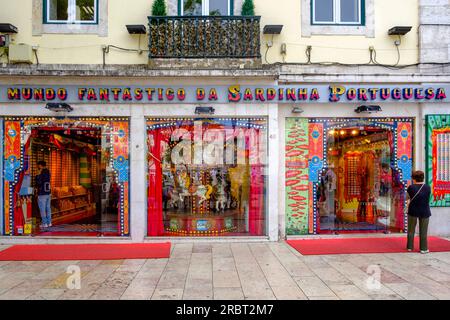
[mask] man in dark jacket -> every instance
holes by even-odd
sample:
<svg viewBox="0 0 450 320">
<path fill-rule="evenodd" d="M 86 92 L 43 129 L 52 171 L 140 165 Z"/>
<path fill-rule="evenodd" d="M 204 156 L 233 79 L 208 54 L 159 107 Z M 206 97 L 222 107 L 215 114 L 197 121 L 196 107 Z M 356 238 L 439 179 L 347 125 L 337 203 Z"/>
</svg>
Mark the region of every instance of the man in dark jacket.
<svg viewBox="0 0 450 320">
<path fill-rule="evenodd" d="M 43 228 L 52 227 L 51 214 L 51 200 L 50 177 L 50 173 L 46 166 L 46 161 L 39 161 L 38 164 L 39 173 L 35 179 L 36 190 L 38 197 L 38 204 L 40 212 L 42 219 L 41 227 Z"/>
</svg>

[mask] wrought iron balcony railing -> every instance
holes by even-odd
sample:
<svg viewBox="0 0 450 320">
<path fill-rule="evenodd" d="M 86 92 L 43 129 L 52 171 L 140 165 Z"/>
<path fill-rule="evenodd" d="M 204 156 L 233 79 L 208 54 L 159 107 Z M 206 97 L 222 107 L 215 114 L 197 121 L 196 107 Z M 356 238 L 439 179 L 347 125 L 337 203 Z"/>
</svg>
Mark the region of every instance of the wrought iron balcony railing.
<svg viewBox="0 0 450 320">
<path fill-rule="evenodd" d="M 163 17 L 149 16 L 149 58 L 260 58 L 260 16 L 167 16 Z"/>
</svg>

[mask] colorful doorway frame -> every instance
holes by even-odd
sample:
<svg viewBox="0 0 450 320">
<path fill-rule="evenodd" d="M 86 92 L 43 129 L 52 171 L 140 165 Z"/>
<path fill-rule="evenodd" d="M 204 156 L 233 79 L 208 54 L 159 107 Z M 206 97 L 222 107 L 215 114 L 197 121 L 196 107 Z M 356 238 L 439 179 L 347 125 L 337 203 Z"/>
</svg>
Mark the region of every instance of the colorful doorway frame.
<svg viewBox="0 0 450 320">
<path fill-rule="evenodd" d="M 27 138 L 33 128 L 48 125 L 50 121 L 56 126 L 72 125 L 76 122 L 82 122 L 89 127 L 100 129 L 111 124 L 111 141 L 115 141 L 111 145 L 111 166 L 116 175 L 118 184 L 120 188 L 120 204 L 118 227 L 118 234 L 121 236 L 130 236 L 130 231 L 129 224 L 130 220 L 129 203 L 129 118 L 81 117 L 6 117 L 2 119 L 3 123 L 2 127 L 3 131 L 2 137 L 4 144 L 4 150 L 2 158 L 4 165 L 4 174 L 2 185 L 4 189 L 2 193 L 3 197 L 2 217 L 4 222 L 2 234 L 11 236 L 15 236 L 15 226 L 17 221 L 14 208 L 16 207 L 15 187 L 19 181 L 19 177 L 24 168 L 24 159 L 26 148 Z"/>
<path fill-rule="evenodd" d="M 450 115 L 432 114 L 426 116 L 426 182 L 431 186 L 432 192 L 432 196 L 430 202 L 430 206 L 435 207 L 450 207 L 450 187 L 448 182 L 440 181 L 436 175 L 437 168 L 440 166 L 444 168 L 446 174 L 448 177 L 450 168 L 449 163 L 450 159 L 443 157 L 438 159 L 437 140 L 438 135 L 443 134 L 447 136 L 450 134 Z M 448 150 L 449 141 L 447 139 L 444 143 L 446 149 Z"/>
<path fill-rule="evenodd" d="M 285 123 L 285 171 L 285 200 L 286 235 L 297 235 L 318 234 L 317 194 L 320 173 L 327 170 L 327 143 L 325 138 L 329 131 L 351 126 L 352 124 L 365 122 L 369 126 L 379 127 L 393 132 L 394 153 L 395 153 L 393 166 L 400 172 L 400 179 L 406 193 L 407 186 L 411 181 L 414 147 L 413 139 L 414 127 L 414 118 L 309 118 L 287 117 Z M 403 222 L 402 231 L 407 232 L 407 215 L 403 213 Z M 402 204 L 406 206 L 406 195 Z"/>
</svg>

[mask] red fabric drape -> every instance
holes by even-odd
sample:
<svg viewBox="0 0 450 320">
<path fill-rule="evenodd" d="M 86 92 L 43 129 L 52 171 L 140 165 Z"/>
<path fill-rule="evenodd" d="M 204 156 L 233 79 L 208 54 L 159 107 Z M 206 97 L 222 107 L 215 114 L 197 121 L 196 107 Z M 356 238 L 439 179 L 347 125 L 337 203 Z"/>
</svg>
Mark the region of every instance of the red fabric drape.
<svg viewBox="0 0 450 320">
<path fill-rule="evenodd" d="M 154 129 L 151 134 L 153 138 L 153 144 L 150 148 L 149 170 L 148 197 L 148 236 L 160 236 L 164 234 L 163 215 L 163 206 L 162 183 L 161 149 L 161 142 L 165 140 L 164 134 L 161 131 L 161 129 Z"/>
<path fill-rule="evenodd" d="M 263 147 L 259 138 L 260 136 L 260 131 L 256 129 L 247 130 L 246 144 L 249 151 L 250 161 L 250 179 L 249 202 L 249 231 L 251 235 L 259 236 L 264 235 L 264 188 L 263 165 L 260 161 L 260 154 Z"/>
</svg>

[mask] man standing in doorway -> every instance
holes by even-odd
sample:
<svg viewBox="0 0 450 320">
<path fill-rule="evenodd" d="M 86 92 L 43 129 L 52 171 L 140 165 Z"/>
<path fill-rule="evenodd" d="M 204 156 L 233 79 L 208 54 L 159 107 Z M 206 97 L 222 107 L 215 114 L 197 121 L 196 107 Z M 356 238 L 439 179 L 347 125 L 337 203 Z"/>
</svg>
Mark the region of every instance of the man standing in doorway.
<svg viewBox="0 0 450 320">
<path fill-rule="evenodd" d="M 50 173 L 46 166 L 46 161 L 38 161 L 38 165 L 39 173 L 36 177 L 36 186 L 38 198 L 38 204 L 40 212 L 41 218 L 42 216 L 41 228 L 46 228 L 52 226 L 51 215 L 51 200 L 50 177 Z"/>
</svg>

